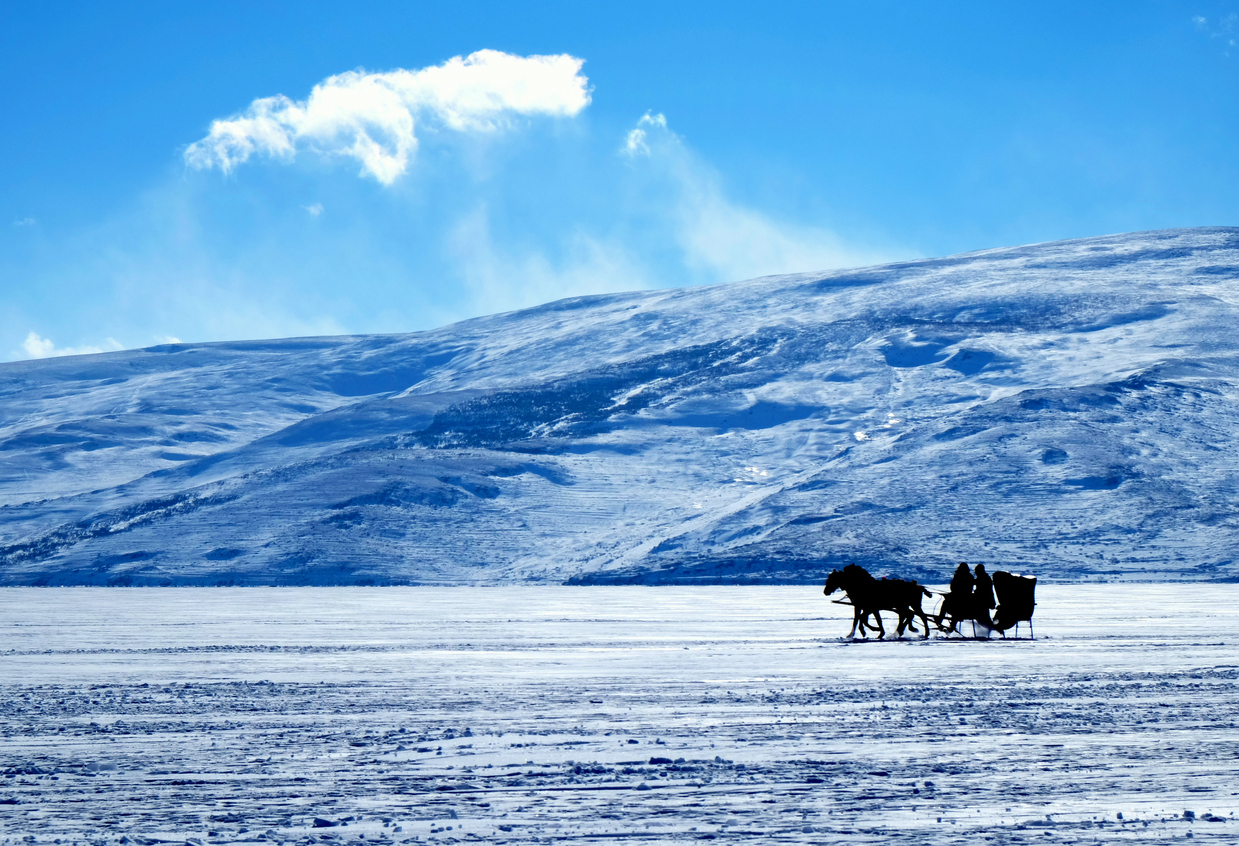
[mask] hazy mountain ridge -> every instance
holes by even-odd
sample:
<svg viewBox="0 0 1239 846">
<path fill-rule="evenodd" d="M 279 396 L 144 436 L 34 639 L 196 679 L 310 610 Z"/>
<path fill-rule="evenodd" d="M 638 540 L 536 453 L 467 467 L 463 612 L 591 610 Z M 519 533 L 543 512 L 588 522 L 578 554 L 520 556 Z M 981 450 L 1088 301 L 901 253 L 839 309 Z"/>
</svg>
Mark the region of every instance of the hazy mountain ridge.
<svg viewBox="0 0 1239 846">
<path fill-rule="evenodd" d="M 643 581 L 808 580 L 846 560 L 935 580 L 964 558 L 1060 578 L 1235 578 L 1239 465 L 1233 450 L 1239 390 L 1239 229 L 1212 227 L 1086 239 L 848 271 L 767 278 L 721 286 L 578 298 L 417 334 L 190 345 L 0 365 L 0 582 L 12 584 L 460 583 L 514 580 Z"/>
</svg>

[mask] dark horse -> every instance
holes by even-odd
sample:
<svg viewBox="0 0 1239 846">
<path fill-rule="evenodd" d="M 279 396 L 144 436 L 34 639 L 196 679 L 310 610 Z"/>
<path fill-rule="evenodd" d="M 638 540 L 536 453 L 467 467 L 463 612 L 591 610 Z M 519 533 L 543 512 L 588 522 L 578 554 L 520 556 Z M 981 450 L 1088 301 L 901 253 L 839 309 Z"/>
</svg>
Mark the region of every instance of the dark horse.
<svg viewBox="0 0 1239 846">
<path fill-rule="evenodd" d="M 921 607 L 922 596 L 931 596 L 930 592 L 914 581 L 884 578 L 876 579 L 863 568 L 855 564 L 849 564 L 841 571 L 832 571 L 826 579 L 824 594 L 828 596 L 838 590 L 844 590 L 854 609 L 853 627 L 848 637 L 854 637 L 858 626 L 863 637 L 866 626 L 864 618 L 872 616 L 881 640 L 885 633 L 879 611 L 887 610 L 896 612 L 899 618 L 896 635 L 901 636 L 906 628 L 917 631 L 913 621 L 916 616 L 920 616 L 924 631 L 924 638 L 929 636 L 928 619 Z"/>
</svg>

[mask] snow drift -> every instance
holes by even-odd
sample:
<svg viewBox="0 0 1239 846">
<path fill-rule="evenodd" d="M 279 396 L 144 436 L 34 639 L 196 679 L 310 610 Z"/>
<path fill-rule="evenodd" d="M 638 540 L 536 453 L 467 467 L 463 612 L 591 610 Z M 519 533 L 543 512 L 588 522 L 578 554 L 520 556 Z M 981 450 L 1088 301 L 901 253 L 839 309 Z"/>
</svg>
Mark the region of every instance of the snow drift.
<svg viewBox="0 0 1239 846">
<path fill-rule="evenodd" d="M 1092 238 L 845 271 L 772 277 L 712 287 L 576 298 L 415 334 L 196 344 L 0 365 L 0 584 L 449 584 L 533 581 L 592 583 L 811 581 L 844 562 L 938 582 L 960 559 L 1062 579 L 1232 579 L 1239 575 L 1239 464 L 1234 447 L 1239 389 L 1239 228 L 1206 228 Z"/>
</svg>

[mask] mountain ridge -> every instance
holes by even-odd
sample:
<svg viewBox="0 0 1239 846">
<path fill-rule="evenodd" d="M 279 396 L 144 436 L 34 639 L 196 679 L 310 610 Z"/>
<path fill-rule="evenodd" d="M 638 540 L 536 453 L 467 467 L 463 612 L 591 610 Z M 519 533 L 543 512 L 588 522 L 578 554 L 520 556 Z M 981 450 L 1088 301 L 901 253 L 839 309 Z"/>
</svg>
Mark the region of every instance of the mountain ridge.
<svg viewBox="0 0 1239 846">
<path fill-rule="evenodd" d="M 1239 228 L 1213 227 L 1078 239 L 851 270 L 784 275 L 716 286 L 579 297 L 412 334 L 192 344 L 0 365 L 0 584 L 365 584 L 807 582 L 852 559 L 873 569 L 939 582 L 960 559 L 1062 579 L 1237 579 L 1239 461 L 1231 455 L 1239 390 L 1239 344 L 1233 331 L 1239 298 Z"/>
</svg>

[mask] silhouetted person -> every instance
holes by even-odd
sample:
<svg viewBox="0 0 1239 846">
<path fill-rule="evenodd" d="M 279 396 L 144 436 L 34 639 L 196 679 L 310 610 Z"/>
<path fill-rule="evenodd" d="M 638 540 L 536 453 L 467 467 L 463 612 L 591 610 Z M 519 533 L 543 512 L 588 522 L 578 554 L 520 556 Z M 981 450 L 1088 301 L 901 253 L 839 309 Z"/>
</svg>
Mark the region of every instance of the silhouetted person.
<svg viewBox="0 0 1239 846">
<path fill-rule="evenodd" d="M 996 607 L 995 597 L 992 580 L 986 571 L 983 564 L 978 564 L 975 569 L 975 577 L 974 600 L 978 609 L 992 609 Z"/>
<path fill-rule="evenodd" d="M 960 562 L 951 580 L 948 594 L 944 598 L 939 612 L 935 619 L 935 623 L 940 630 L 943 619 L 948 616 L 955 618 L 961 617 L 963 611 L 971 606 L 975 579 L 966 562 Z"/>
<path fill-rule="evenodd" d="M 992 628 L 992 622 L 991 611 L 996 607 L 995 594 L 992 580 L 982 564 L 978 564 L 975 569 L 975 584 L 971 617 L 987 626 Z"/>
<path fill-rule="evenodd" d="M 975 579 L 966 562 L 961 562 L 953 575 L 950 585 L 950 594 L 962 600 L 972 595 L 975 584 Z"/>
</svg>

